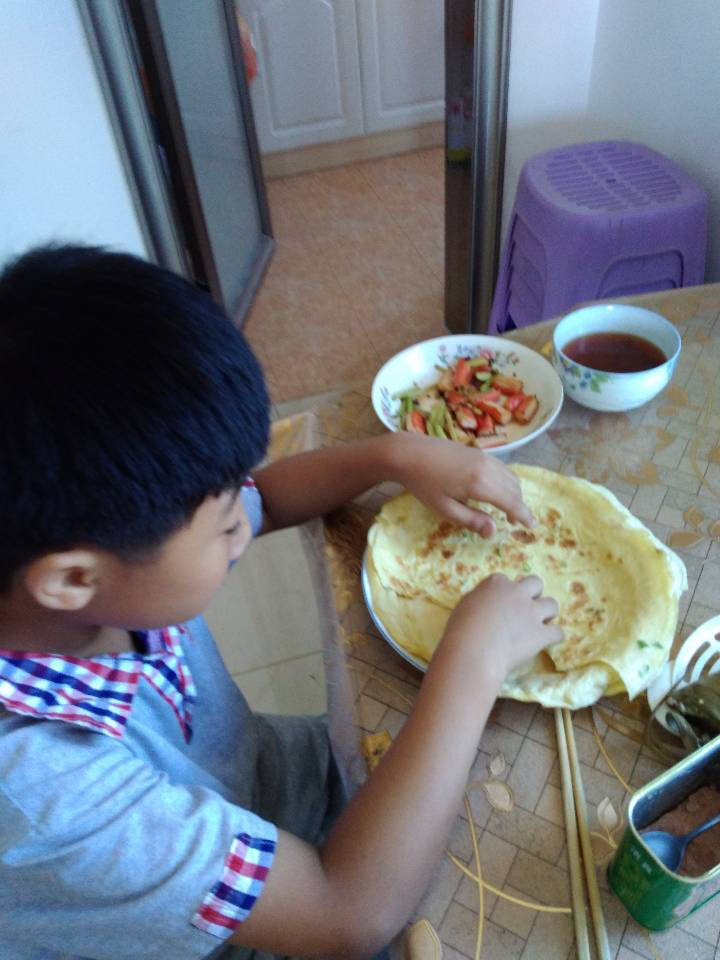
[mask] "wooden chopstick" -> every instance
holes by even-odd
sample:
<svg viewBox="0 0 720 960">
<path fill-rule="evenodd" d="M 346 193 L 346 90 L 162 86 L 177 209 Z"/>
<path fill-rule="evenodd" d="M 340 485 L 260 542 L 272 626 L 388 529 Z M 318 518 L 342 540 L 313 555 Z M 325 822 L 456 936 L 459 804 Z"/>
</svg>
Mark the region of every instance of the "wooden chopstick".
<svg viewBox="0 0 720 960">
<path fill-rule="evenodd" d="M 590 960 L 590 952 L 579 846 L 573 786 L 565 728 L 561 709 L 555 708 L 554 714 L 558 752 L 561 770 L 562 792 L 571 884 L 572 908 L 578 960 Z"/>
<path fill-rule="evenodd" d="M 610 960 L 610 951 L 603 909 L 598 886 L 588 826 L 587 810 L 584 790 L 577 753 L 572 716 L 569 710 L 565 708 L 562 711 L 565 730 L 575 804 L 578 831 L 584 867 L 595 942 L 598 960 Z"/>
</svg>

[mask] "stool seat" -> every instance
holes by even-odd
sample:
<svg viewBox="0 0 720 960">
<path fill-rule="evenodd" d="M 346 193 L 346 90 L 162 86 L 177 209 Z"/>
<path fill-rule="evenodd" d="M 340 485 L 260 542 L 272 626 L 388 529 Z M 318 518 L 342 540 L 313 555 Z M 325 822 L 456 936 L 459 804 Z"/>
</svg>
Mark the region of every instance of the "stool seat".
<svg viewBox="0 0 720 960">
<path fill-rule="evenodd" d="M 625 141 L 602 141 L 553 149 L 531 157 L 522 168 L 501 262 L 488 329 L 491 335 L 531 324 L 562 313 L 582 301 L 613 298 L 703 283 L 707 242 L 708 202 L 707 192 L 667 157 L 641 144 Z"/>
</svg>

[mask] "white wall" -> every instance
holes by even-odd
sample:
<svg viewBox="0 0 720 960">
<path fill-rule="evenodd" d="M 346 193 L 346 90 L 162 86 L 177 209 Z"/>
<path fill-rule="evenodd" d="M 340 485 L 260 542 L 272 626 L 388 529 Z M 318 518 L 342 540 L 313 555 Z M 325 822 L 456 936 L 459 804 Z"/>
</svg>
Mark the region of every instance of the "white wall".
<svg viewBox="0 0 720 960">
<path fill-rule="evenodd" d="M 591 139 L 610 137 L 634 139 L 664 153 L 699 181 L 710 192 L 710 234 L 706 276 L 708 282 L 720 280 L 720 1 L 710 0 L 601 0 L 588 110 L 588 134 Z"/>
<path fill-rule="evenodd" d="M 101 243 L 142 255 L 147 253 L 74 0 L 2 0 L 0 7 L 0 76 L 1 80 L 0 119 L 2 142 L 0 157 L 0 262 L 38 242 L 60 239 Z"/>
<path fill-rule="evenodd" d="M 514 200 L 519 172 L 526 159 L 543 150 L 578 142 L 614 138 L 633 139 L 661 151 L 698 180 L 710 192 L 710 231 L 706 281 L 720 281 L 720 0 L 515 0 L 512 26 L 506 170 L 503 210 L 503 240 Z"/>
<path fill-rule="evenodd" d="M 507 145 L 503 211 L 503 238 L 514 199 L 520 170 L 525 161 L 535 153 L 585 139 L 585 126 L 592 71 L 598 6 L 603 0 L 514 0 L 512 14 L 509 79 Z"/>
</svg>

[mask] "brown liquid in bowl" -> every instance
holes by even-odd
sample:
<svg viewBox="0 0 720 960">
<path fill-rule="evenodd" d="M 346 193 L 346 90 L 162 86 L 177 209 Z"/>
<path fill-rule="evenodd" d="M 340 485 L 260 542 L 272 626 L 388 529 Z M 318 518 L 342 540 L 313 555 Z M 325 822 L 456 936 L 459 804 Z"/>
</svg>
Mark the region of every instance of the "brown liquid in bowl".
<svg viewBox="0 0 720 960">
<path fill-rule="evenodd" d="M 656 345 L 642 337 L 633 334 L 618 332 L 600 332 L 576 338 L 562 347 L 562 352 L 571 360 L 596 370 L 619 373 L 632 373 L 648 370 L 666 363 L 668 358 Z"/>
</svg>

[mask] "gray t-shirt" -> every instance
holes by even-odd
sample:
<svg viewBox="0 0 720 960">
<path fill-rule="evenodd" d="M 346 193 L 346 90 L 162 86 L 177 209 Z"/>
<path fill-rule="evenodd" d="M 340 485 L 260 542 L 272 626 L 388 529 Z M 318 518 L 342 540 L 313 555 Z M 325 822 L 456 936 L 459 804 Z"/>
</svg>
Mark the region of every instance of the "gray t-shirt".
<svg viewBox="0 0 720 960">
<path fill-rule="evenodd" d="M 80 660 L 0 651 L 0 956 L 5 960 L 63 960 L 80 957 L 95 960 L 196 960 L 215 951 L 251 910 L 271 866 L 278 827 L 316 844 L 340 805 L 341 793 L 323 718 L 271 717 L 253 714 L 226 669 L 203 619 L 149 636 L 149 652 Z"/>
</svg>

